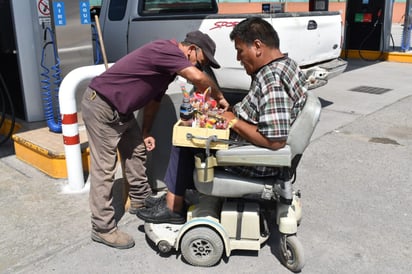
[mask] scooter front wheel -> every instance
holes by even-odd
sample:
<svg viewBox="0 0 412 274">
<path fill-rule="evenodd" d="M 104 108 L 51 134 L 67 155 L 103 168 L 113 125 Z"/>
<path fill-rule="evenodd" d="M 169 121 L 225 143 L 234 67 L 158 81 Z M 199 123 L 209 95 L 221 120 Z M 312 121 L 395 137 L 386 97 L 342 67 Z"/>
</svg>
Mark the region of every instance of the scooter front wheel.
<svg viewBox="0 0 412 274">
<path fill-rule="evenodd" d="M 183 237 L 181 243 L 181 252 L 185 260 L 190 264 L 196 266 L 202 266 L 206 267 L 215 265 L 221 259 L 224 249 L 222 240 L 216 232 L 210 228 L 204 227 L 196 227 L 187 232 Z"/>
<path fill-rule="evenodd" d="M 157 245 L 159 249 L 160 252 L 162 253 L 166 253 L 170 252 L 170 251 L 172 247 L 167 241 L 163 240 L 161 240 Z"/>
<path fill-rule="evenodd" d="M 300 272 L 302 269 L 305 263 L 303 247 L 298 239 L 296 235 L 286 236 L 288 235 L 283 235 L 281 239 L 281 253 L 282 263 L 290 270 L 294 272 Z"/>
</svg>

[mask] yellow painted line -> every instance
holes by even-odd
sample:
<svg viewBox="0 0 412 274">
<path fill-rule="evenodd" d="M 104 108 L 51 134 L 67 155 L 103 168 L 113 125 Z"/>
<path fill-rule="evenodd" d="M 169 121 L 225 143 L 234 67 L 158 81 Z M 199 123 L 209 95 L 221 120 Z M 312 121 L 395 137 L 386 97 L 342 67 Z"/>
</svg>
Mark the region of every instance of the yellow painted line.
<svg viewBox="0 0 412 274">
<path fill-rule="evenodd" d="M 408 63 L 412 63 L 412 53 L 395 52 L 392 52 L 388 53 L 387 61 L 400 62 Z"/>
<path fill-rule="evenodd" d="M 341 57 L 344 58 L 364 59 L 369 60 L 380 60 L 384 61 L 395 62 L 412 63 L 412 53 L 410 52 L 387 52 L 371 51 L 361 50 L 363 51 L 355 50 L 345 50 L 341 52 Z"/>
</svg>

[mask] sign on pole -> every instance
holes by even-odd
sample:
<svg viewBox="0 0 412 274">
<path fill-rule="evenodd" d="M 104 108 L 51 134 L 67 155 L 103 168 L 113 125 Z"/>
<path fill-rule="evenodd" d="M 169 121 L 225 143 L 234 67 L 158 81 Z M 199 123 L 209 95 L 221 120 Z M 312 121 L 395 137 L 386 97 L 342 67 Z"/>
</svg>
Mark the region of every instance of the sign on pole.
<svg viewBox="0 0 412 274">
<path fill-rule="evenodd" d="M 79 2 L 80 6 L 80 20 L 81 24 L 91 24 L 90 10 L 90 6 L 89 1 L 81 1 Z"/>
<path fill-rule="evenodd" d="M 64 2 L 53 2 L 53 7 L 55 26 L 65 26 L 66 24 L 66 19 Z"/>
</svg>

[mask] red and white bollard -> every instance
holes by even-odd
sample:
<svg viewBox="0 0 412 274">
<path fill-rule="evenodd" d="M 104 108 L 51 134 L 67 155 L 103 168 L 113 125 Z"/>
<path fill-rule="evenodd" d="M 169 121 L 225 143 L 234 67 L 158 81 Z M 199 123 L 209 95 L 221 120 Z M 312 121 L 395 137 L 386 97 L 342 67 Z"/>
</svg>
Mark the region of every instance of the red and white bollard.
<svg viewBox="0 0 412 274">
<path fill-rule="evenodd" d="M 62 121 L 62 130 L 66 163 L 68 178 L 68 185 L 64 188 L 64 192 L 75 193 L 84 191 L 85 182 L 83 173 L 82 158 L 80 144 L 77 110 L 76 99 L 76 91 L 80 83 L 86 80 L 89 80 L 105 71 L 107 67 L 104 64 L 100 65 L 86 66 L 77 68 L 68 73 L 60 85 L 59 98 L 59 103 Z"/>
</svg>

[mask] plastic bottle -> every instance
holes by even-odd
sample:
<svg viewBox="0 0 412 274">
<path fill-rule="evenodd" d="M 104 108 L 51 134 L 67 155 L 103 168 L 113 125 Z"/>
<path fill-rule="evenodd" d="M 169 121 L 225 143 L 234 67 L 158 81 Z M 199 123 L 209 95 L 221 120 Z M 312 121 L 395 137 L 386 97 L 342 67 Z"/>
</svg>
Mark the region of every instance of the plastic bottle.
<svg viewBox="0 0 412 274">
<path fill-rule="evenodd" d="M 188 97 L 184 97 L 182 103 L 180 107 L 180 118 L 182 122 L 183 125 L 187 126 L 191 126 L 192 124 L 194 112 L 194 110 L 192 106 Z"/>
</svg>

